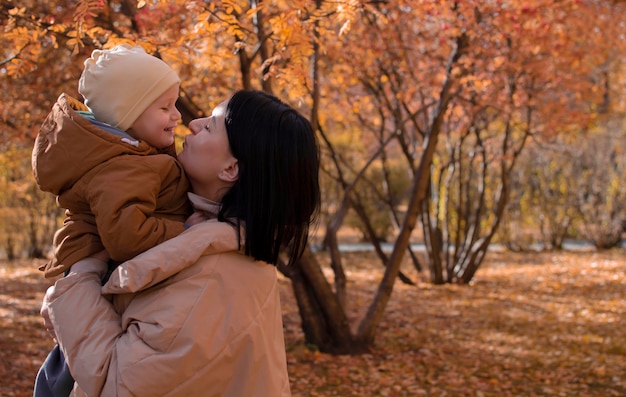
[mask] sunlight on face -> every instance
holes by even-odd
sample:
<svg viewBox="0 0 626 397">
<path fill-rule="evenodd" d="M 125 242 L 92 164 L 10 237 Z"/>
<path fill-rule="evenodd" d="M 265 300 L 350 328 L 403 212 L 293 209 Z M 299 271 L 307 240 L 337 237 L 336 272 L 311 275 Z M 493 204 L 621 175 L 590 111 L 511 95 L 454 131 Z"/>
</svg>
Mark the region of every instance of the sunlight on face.
<svg viewBox="0 0 626 397">
<path fill-rule="evenodd" d="M 193 120 L 189 125 L 191 133 L 185 137 L 182 150 L 178 156 L 179 161 L 183 166 L 195 193 L 203 195 L 208 198 L 215 199 L 216 190 L 224 186 L 223 172 L 236 161 L 231 152 L 225 125 L 225 121 L 227 102 L 223 102 L 214 109 L 210 117 Z"/>
</svg>

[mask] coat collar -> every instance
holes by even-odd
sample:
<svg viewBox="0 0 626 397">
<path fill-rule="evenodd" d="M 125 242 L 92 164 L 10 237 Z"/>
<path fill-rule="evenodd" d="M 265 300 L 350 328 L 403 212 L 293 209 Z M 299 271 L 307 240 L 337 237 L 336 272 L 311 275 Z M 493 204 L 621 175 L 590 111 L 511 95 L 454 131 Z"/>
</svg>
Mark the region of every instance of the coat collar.
<svg viewBox="0 0 626 397">
<path fill-rule="evenodd" d="M 203 212 L 209 219 L 217 218 L 218 213 L 220 208 L 220 203 L 215 202 L 192 192 L 188 192 L 188 197 L 193 206 L 194 210 Z"/>
</svg>

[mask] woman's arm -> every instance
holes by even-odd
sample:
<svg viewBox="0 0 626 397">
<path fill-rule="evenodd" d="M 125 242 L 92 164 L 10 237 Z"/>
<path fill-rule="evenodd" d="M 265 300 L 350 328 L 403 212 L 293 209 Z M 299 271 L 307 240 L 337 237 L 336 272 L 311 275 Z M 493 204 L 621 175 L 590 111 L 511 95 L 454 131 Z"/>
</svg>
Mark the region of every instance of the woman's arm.
<svg viewBox="0 0 626 397">
<path fill-rule="evenodd" d="M 100 395 L 106 380 L 116 375 L 108 373 L 117 366 L 110 364 L 114 358 L 115 344 L 122 332 L 120 317 L 115 311 L 110 301 L 101 294 L 101 279 L 107 268 L 107 263 L 91 257 L 73 265 L 69 274 L 57 282 L 46 294 L 42 314 L 47 310 L 50 321 L 54 328 L 57 340 L 65 356 L 71 372 L 80 387 L 89 395 Z"/>
</svg>

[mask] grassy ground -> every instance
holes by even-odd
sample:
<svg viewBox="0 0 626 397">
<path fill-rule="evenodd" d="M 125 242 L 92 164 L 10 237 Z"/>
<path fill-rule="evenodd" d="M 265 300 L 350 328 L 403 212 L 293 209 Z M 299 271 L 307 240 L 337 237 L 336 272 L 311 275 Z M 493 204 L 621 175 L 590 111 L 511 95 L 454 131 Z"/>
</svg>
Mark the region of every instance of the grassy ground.
<svg viewBox="0 0 626 397">
<path fill-rule="evenodd" d="M 304 346 L 296 305 L 287 280 L 281 278 L 286 340 L 293 396 L 470 396 L 474 397 L 517 396 L 569 396 L 626 397 L 626 250 L 613 250 L 608 252 L 530 253 L 523 254 L 491 253 L 470 286 L 434 286 L 420 281 L 415 288 L 397 282 L 371 353 L 357 356 L 332 356 L 314 351 Z M 38 314 L 41 299 L 48 284 L 35 269 L 38 262 L 22 261 L 0 264 L 0 396 L 31 396 L 35 373 L 52 344 L 47 337 Z M 381 276 L 380 264 L 373 262 L 369 254 L 346 255 L 350 295 L 350 317 L 356 324 L 366 308 Z M 418 276 L 406 267 L 405 272 L 418 281 Z"/>
</svg>

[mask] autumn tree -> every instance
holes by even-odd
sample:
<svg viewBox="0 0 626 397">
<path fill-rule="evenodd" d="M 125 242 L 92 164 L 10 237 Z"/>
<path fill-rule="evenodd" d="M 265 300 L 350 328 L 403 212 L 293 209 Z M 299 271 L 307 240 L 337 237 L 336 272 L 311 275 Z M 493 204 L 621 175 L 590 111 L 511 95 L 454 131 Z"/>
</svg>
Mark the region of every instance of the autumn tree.
<svg viewBox="0 0 626 397">
<path fill-rule="evenodd" d="M 574 47 L 577 55 L 571 62 L 573 68 L 562 70 L 558 88 L 564 93 L 555 101 L 541 102 L 550 112 L 543 117 L 546 133 L 534 137 L 532 147 L 525 155 L 516 177 L 516 197 L 512 208 L 521 230 L 535 229 L 540 231 L 539 241 L 545 248 L 560 249 L 566 237 L 575 237 L 587 240 L 600 249 L 615 246 L 621 239 L 624 215 L 620 196 L 623 192 L 619 181 L 622 170 L 625 104 L 623 97 L 625 65 L 623 42 L 613 43 L 610 37 L 618 33 L 612 29 L 620 27 L 612 22 L 613 13 L 621 11 L 609 2 L 587 3 L 588 8 L 579 10 L 575 15 L 577 22 L 567 29 L 576 36 L 583 35 L 601 51 L 592 51 Z M 586 27 L 593 26 L 589 18 L 607 24 L 603 29 Z M 556 117 L 559 110 L 570 110 L 569 116 Z M 572 74 L 576 68 L 584 69 L 584 73 Z M 587 88 L 583 90 L 571 89 L 576 86 Z M 579 123 L 568 123 L 578 117 Z"/>
<path fill-rule="evenodd" d="M 588 128 L 584 137 L 584 142 L 575 163 L 577 176 L 573 183 L 573 189 L 576 195 L 576 207 L 580 218 L 576 225 L 577 230 L 598 249 L 614 248 L 621 240 L 626 227 L 626 190 L 623 185 L 626 172 L 626 158 L 625 154 L 626 142 L 626 102 L 624 94 L 626 86 L 626 62 L 622 40 L 621 52 L 612 52 L 606 51 L 601 63 L 596 65 L 591 76 L 595 90 L 602 100 L 596 103 L 583 102 L 593 111 L 594 117 Z M 611 31 L 599 30 L 594 32 L 597 38 L 604 41 L 610 38 Z M 601 19 L 607 21 L 606 13 L 610 10 L 606 10 Z"/>
<path fill-rule="evenodd" d="M 326 276 L 313 250 L 307 250 L 297 267 L 278 266 L 290 280 L 297 300 L 307 341 L 325 351 L 340 353 L 367 351 L 372 345 L 396 279 L 413 282 L 400 268 L 407 253 L 415 270 L 423 268 L 409 244 L 420 219 L 427 248 L 426 260 L 432 282 L 471 282 L 503 216 L 511 184 L 510 177 L 529 137 L 578 133 L 596 110 L 580 107 L 582 96 L 591 107 L 603 97 L 590 78 L 619 40 L 609 31 L 624 14 L 622 3 L 570 0 L 553 4 L 545 0 L 494 2 L 464 1 L 424 2 L 404 0 L 398 2 L 241 0 L 148 2 L 125 0 L 115 3 L 85 0 L 77 3 L 31 1 L 21 4 L 6 3 L 1 10 L 3 31 L 0 82 L 7 93 L 4 99 L 25 98 L 13 108 L 3 108 L 3 134 L 27 147 L 52 103 L 62 90 L 74 95 L 82 60 L 95 48 L 109 47 L 119 43 L 136 43 L 170 63 L 182 77 L 180 106 L 184 122 L 204 114 L 238 88 L 255 88 L 273 92 L 309 116 L 321 142 L 324 197 L 324 245 L 331 259 L 332 278 Z M 381 280 L 364 317 L 352 321 L 349 282 L 337 244 L 348 213 L 357 217 L 364 234 L 372 242 L 381 264 Z M 383 252 L 372 208 L 395 224 L 393 251 Z M 604 34 L 588 41 L 584 32 L 599 30 Z M 406 189 L 398 181 L 409 181 Z"/>
<path fill-rule="evenodd" d="M 451 2 L 448 9 L 421 7 L 413 3 L 398 5 L 398 9 L 382 6 L 375 10 L 361 9 L 363 24 L 353 24 L 341 51 L 345 58 L 335 52 L 328 64 L 329 75 L 356 59 L 362 59 L 341 82 L 356 115 L 364 130 L 372 132 L 370 160 L 355 166 L 350 161 L 351 152 L 343 153 L 334 147 L 331 139 L 325 139 L 332 167 L 328 172 L 345 188 L 344 197 L 328 225 L 326 242 L 329 246 L 334 276 L 336 302 L 327 304 L 332 289 L 325 285 L 323 277 L 311 267 L 303 275 L 317 293 L 302 294 L 303 323 L 308 324 L 310 340 L 326 346 L 368 345 L 382 308 L 389 297 L 408 238 L 415 224 L 411 203 L 422 211 L 433 282 L 469 282 L 478 268 L 504 214 L 510 187 L 510 177 L 529 137 L 579 131 L 594 114 L 580 107 L 576 99 L 587 94 L 591 103 L 597 102 L 593 84 L 587 80 L 592 67 L 603 60 L 588 57 L 576 35 L 568 36 L 567 31 L 577 32 L 593 26 L 586 16 L 598 3 L 581 10 L 576 3 L 566 3 L 556 10 L 546 3 L 494 5 Z M 373 237 L 372 243 L 386 267 L 382 282 L 368 313 L 353 336 L 346 327 L 345 314 L 340 312 L 345 300 L 346 279 L 336 241 L 336 234 L 348 207 L 358 209 L 361 205 L 358 184 L 363 179 L 364 169 L 377 157 L 384 164 L 387 146 L 392 153 L 404 155 L 414 176 L 408 207 L 392 255 L 386 259 Z M 444 130 L 446 142 L 434 156 L 432 143 Z M 350 34 L 362 38 L 359 42 L 349 41 Z M 431 185 L 425 191 L 424 180 Z M 345 116 L 334 120 L 345 122 Z"/>
<path fill-rule="evenodd" d="M 571 182 L 576 181 L 580 168 L 577 162 L 582 149 L 576 142 L 576 137 L 557 136 L 539 142 L 533 141 L 520 159 L 520 164 L 512 178 L 512 183 L 517 186 L 516 193 L 507 206 L 510 219 L 514 221 L 517 231 L 510 231 L 510 240 L 506 240 L 508 246 L 514 245 L 515 249 L 530 249 L 533 243 L 539 244 L 545 249 L 562 249 L 566 238 L 572 236 L 573 225 L 578 216 L 576 209 L 576 184 Z M 529 230 L 538 231 L 534 234 L 524 239 L 522 235 Z M 523 239 L 526 243 L 518 243 L 514 239 Z"/>
<path fill-rule="evenodd" d="M 575 203 L 579 218 L 576 224 L 582 235 L 596 247 L 600 249 L 614 248 L 621 240 L 626 222 L 626 191 L 623 187 L 623 181 L 626 174 L 626 156 L 624 156 L 624 147 L 626 147 L 626 135 L 624 135 L 624 125 L 622 121 L 621 126 L 615 125 L 618 129 L 614 130 L 603 128 L 593 134 L 586 139 L 589 145 L 575 161 L 577 176 L 573 183 L 573 187 L 576 198 Z"/>
<path fill-rule="evenodd" d="M 61 211 L 56 208 L 54 197 L 39 190 L 33 179 L 28 177 L 30 173 L 30 148 L 26 148 L 19 144 L 8 144 L 0 155 L 0 246 L 3 246 L 7 259 L 14 259 L 21 256 L 19 251 L 24 251 L 29 258 L 43 258 L 49 249 L 52 233 L 56 230 Z"/>
</svg>

